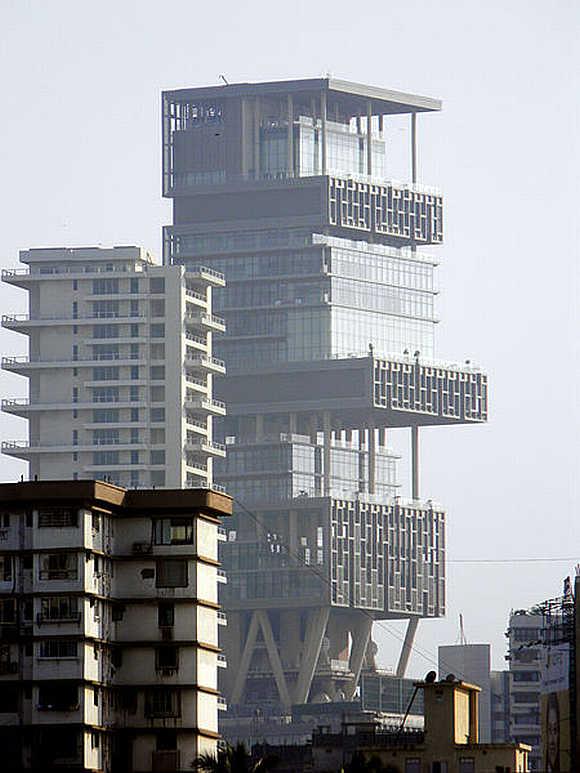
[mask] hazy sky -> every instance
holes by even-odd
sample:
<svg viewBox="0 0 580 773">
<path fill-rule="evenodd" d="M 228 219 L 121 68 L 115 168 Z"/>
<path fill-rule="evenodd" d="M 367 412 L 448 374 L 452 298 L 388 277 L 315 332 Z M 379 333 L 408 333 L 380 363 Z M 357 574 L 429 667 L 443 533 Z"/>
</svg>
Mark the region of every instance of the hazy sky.
<svg viewBox="0 0 580 773">
<path fill-rule="evenodd" d="M 443 113 L 419 118 L 420 181 L 442 187 L 445 197 L 445 245 L 441 250 L 438 353 L 441 358 L 480 363 L 490 375 L 491 415 L 488 426 L 423 430 L 422 494 L 444 504 L 448 513 L 448 617 L 421 624 L 411 667 L 414 675 L 422 675 L 436 663 L 436 646 L 456 642 L 459 612 L 463 612 L 470 642 L 492 642 L 495 665 L 502 668 L 509 608 L 521 608 L 560 592 L 561 580 L 580 559 L 578 364 L 578 150 L 578 122 L 580 5 L 574 0 L 431 1 L 427 0 L 247 2 L 47 1 L 0 0 L 1 180 L 0 196 L 2 265 L 16 266 L 18 249 L 33 246 L 143 244 L 160 255 L 160 225 L 170 222 L 170 207 L 160 196 L 160 92 L 162 88 L 217 84 L 220 73 L 235 81 L 331 75 L 443 98 Z M 374 628 L 383 664 L 394 663 L 395 625 Z M 26 292 L 0 286 L 1 313 L 26 310 Z M 0 396 L 25 396 L 26 379 L 0 373 Z M 26 337 L 0 330 L 2 354 L 25 354 Z M 11 416 L 0 418 L 1 439 L 25 438 L 25 422 Z M 466 559 L 554 558 L 570 559 L 558 562 L 460 563 Z M 17 480 L 24 466 L 2 456 L 0 480 Z M 400 147 L 406 135 L 397 131 L 395 146 Z"/>
</svg>

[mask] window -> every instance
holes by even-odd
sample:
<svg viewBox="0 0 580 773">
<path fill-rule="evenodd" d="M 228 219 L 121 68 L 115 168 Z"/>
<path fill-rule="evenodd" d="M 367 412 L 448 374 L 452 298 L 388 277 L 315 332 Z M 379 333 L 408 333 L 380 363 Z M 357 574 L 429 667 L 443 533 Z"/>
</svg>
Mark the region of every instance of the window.
<svg viewBox="0 0 580 773">
<path fill-rule="evenodd" d="M 41 597 L 41 607 L 39 617 L 39 622 L 74 621 L 81 619 L 78 610 L 78 601 L 76 597 L 70 596 L 56 596 L 52 597 Z"/>
<path fill-rule="evenodd" d="M 18 690 L 18 685 L 4 682 L 0 691 L 0 714 L 5 713 L 14 713 L 18 712 L 18 699 L 19 695 Z"/>
<path fill-rule="evenodd" d="M 78 359 L 78 346 L 77 344 L 73 344 L 72 349 L 72 357 L 73 361 L 77 361 Z"/>
<path fill-rule="evenodd" d="M 5 555 L 0 555 L 0 582 L 11 582 L 13 575 L 13 556 Z"/>
<path fill-rule="evenodd" d="M 119 387 L 95 387 L 93 390 L 93 401 L 95 402 L 110 403 L 119 402 Z"/>
<path fill-rule="evenodd" d="M 155 278 L 150 278 L 149 282 L 150 288 L 150 293 L 153 294 L 165 293 L 165 279 L 161 277 Z"/>
<path fill-rule="evenodd" d="M 98 749 L 100 744 L 100 734 L 96 731 L 91 731 L 91 748 L 94 749 Z"/>
<path fill-rule="evenodd" d="M 150 376 L 151 380 L 165 380 L 165 366 L 152 366 L 150 369 Z"/>
<path fill-rule="evenodd" d="M 72 315 L 73 319 L 77 319 L 78 317 L 78 303 L 79 302 L 75 301 L 72 304 Z"/>
<path fill-rule="evenodd" d="M 139 401 L 140 397 L 140 391 L 138 386 L 131 386 L 130 389 L 130 401 L 132 402 Z"/>
<path fill-rule="evenodd" d="M 93 409 L 93 423 L 119 423 L 119 409 Z"/>
<path fill-rule="evenodd" d="M 139 420 L 139 409 L 134 408 L 130 408 L 130 421 L 133 422 L 138 422 Z"/>
<path fill-rule="evenodd" d="M 156 324 L 150 324 L 150 338 L 165 338 L 165 325 L 160 323 Z"/>
<path fill-rule="evenodd" d="M 106 279 L 94 279 L 92 285 L 93 289 L 92 291 L 94 295 L 102 295 L 117 294 L 119 290 L 118 278 L 108 278 Z"/>
<path fill-rule="evenodd" d="M 177 734 L 175 730 L 165 729 L 156 733 L 156 751 L 171 751 L 177 749 Z"/>
<path fill-rule="evenodd" d="M 16 604 L 14 600 L 8 599 L 2 599 L 0 602 L 0 623 L 14 623 L 16 620 Z"/>
<path fill-rule="evenodd" d="M 42 710 L 53 710 L 60 711 L 73 710 L 78 708 L 78 687 L 75 685 L 69 685 L 62 683 L 49 683 L 39 685 L 39 703 L 38 708 Z"/>
<path fill-rule="evenodd" d="M 93 454 L 93 465 L 98 466 L 119 465 L 119 451 L 94 451 Z"/>
<path fill-rule="evenodd" d="M 93 431 L 93 445 L 115 445 L 119 444 L 119 429 L 97 429 Z"/>
<path fill-rule="evenodd" d="M 41 509 L 38 513 L 38 528 L 55 528 L 78 527 L 78 511 L 66 508 L 51 508 L 49 509 Z"/>
<path fill-rule="evenodd" d="M 93 326 L 93 338 L 113 339 L 119 337 L 119 325 L 104 325 L 100 324 Z"/>
<path fill-rule="evenodd" d="M 168 670 L 175 671 L 178 667 L 178 648 L 170 646 L 164 646 L 156 648 L 156 670 Z"/>
<path fill-rule="evenodd" d="M 160 299 L 158 300 L 152 300 L 150 303 L 150 311 L 152 317 L 165 317 L 165 301 Z"/>
<path fill-rule="evenodd" d="M 459 759 L 459 773 L 475 773 L 475 759 L 471 757 L 469 758 L 463 757 Z"/>
<path fill-rule="evenodd" d="M 162 386 L 153 386 L 150 391 L 151 397 L 151 402 L 163 402 L 165 399 L 165 388 Z"/>
<path fill-rule="evenodd" d="M 41 556 L 39 578 L 42 580 L 76 580 L 78 575 L 77 564 L 77 557 L 75 553 L 57 553 L 55 554 L 44 554 Z"/>
<path fill-rule="evenodd" d="M 165 408 L 152 408 L 150 414 L 151 422 L 165 422 Z"/>
<path fill-rule="evenodd" d="M 139 293 L 139 280 L 136 278 L 131 278 L 130 281 L 130 293 L 133 294 Z"/>
<path fill-rule="evenodd" d="M 130 450 L 130 464 L 133 465 L 137 465 L 140 463 L 139 460 L 139 451 L 132 450 L 131 452 Z"/>
<path fill-rule="evenodd" d="M 150 463 L 153 465 L 158 465 L 165 464 L 165 450 L 152 450 L 150 454 L 150 459 L 151 459 Z"/>
<path fill-rule="evenodd" d="M 78 280 L 76 279 L 74 279 L 72 284 L 73 286 L 73 291 L 78 291 Z"/>
<path fill-rule="evenodd" d="M 140 479 L 139 472 L 137 471 L 131 470 L 130 473 L 130 487 L 133 488 L 138 488 L 140 484 Z"/>
<path fill-rule="evenodd" d="M 74 429 L 72 431 L 72 444 L 74 445 L 78 445 L 78 430 Z"/>
<path fill-rule="evenodd" d="M 63 639 L 54 639 L 40 642 L 39 649 L 39 658 L 72 658 L 77 657 L 77 642 Z"/>
<path fill-rule="evenodd" d="M 92 344 L 93 354 L 93 359 L 100 361 L 120 360 L 119 344 Z"/>
<path fill-rule="evenodd" d="M 149 717 L 172 717 L 179 716 L 179 694 L 176 690 L 160 688 L 147 690 L 145 696 L 145 715 Z"/>
<path fill-rule="evenodd" d="M 0 517 L 0 523 L 3 528 L 9 528 L 10 526 L 10 514 L 8 513 L 3 513 Z"/>
<path fill-rule="evenodd" d="M 130 347 L 130 359 L 134 359 L 134 360 L 139 358 L 139 345 L 137 344 L 131 344 Z"/>
<path fill-rule="evenodd" d="M 180 518 L 167 518 L 154 521 L 154 544 L 170 545 L 193 544 L 193 524 L 192 519 Z"/>
<path fill-rule="evenodd" d="M 97 318 L 119 318 L 119 301 L 115 300 L 103 300 L 101 301 L 93 301 L 93 316 Z"/>
<path fill-rule="evenodd" d="M 77 403 L 78 401 L 78 387 L 73 387 L 72 392 L 72 399 L 73 403 Z"/>
<path fill-rule="evenodd" d="M 131 380 L 138 380 L 139 378 L 139 367 L 137 366 L 131 366 L 130 370 L 130 374 Z"/>
<path fill-rule="evenodd" d="M 158 623 L 159 627 L 170 627 L 174 625 L 175 615 L 175 608 L 173 603 L 169 602 L 159 602 L 158 609 Z"/>
<path fill-rule="evenodd" d="M 139 430 L 135 428 L 131 428 L 130 433 L 130 441 L 132 444 L 136 444 L 140 442 L 139 439 Z"/>
<path fill-rule="evenodd" d="M 119 366 L 101 366 L 93 368 L 93 380 L 96 381 L 119 380 Z"/>
<path fill-rule="evenodd" d="M 131 324 L 130 327 L 130 333 L 131 337 L 138 337 L 139 335 L 139 325 L 137 324 Z"/>
<path fill-rule="evenodd" d="M 187 587 L 188 583 L 188 564 L 186 560 L 172 560 L 160 560 L 156 562 L 156 587 Z"/>
</svg>

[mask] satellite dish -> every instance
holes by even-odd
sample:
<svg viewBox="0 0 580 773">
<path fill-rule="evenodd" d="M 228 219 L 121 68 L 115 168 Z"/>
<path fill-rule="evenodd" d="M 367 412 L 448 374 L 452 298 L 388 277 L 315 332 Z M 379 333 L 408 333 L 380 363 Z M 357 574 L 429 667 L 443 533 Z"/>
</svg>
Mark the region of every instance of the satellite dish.
<svg viewBox="0 0 580 773">
<path fill-rule="evenodd" d="M 431 670 L 433 671 L 428 672 L 425 678 L 425 682 L 428 684 L 433 684 L 436 680 L 437 675 L 435 671 Z"/>
<path fill-rule="evenodd" d="M 450 673 L 445 677 L 445 681 L 450 683 L 454 683 L 457 680 L 454 674 Z"/>
</svg>

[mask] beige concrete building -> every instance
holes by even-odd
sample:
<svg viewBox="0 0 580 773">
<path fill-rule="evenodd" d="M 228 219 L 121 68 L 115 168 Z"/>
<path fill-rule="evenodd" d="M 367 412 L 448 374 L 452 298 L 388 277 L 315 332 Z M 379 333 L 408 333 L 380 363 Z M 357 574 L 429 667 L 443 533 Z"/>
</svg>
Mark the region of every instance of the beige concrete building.
<svg viewBox="0 0 580 773">
<path fill-rule="evenodd" d="M 188 770 L 196 755 L 217 749 L 219 697 L 216 671 L 223 660 L 218 644 L 220 567 L 217 558 L 220 517 L 231 514 L 231 499 L 221 493 L 204 490 L 127 490 L 107 483 L 82 480 L 0 484 L 0 744 L 4 771 L 100 771 L 104 773 Z"/>
<path fill-rule="evenodd" d="M 4 314 L 2 326 L 28 336 L 28 354 L 2 358 L 2 368 L 29 378 L 29 397 L 3 399 L 2 410 L 28 419 L 29 440 L 7 440 L 2 443 L 2 452 L 30 462 L 30 479 L 96 478 L 131 487 L 207 487 L 213 485 L 213 458 L 225 456 L 225 447 L 213 441 L 212 416 L 225 414 L 225 404 L 213 399 L 213 376 L 225 373 L 224 362 L 212 356 L 213 333 L 225 331 L 223 320 L 212 314 L 212 288 L 225 284 L 221 273 L 201 266 L 160 266 L 140 247 L 107 248 L 33 249 L 20 252 L 20 260 L 27 268 L 2 271 L 2 280 L 29 291 L 29 314 Z"/>
<path fill-rule="evenodd" d="M 416 686 L 424 692 L 425 720 L 424 732 L 412 730 L 385 733 L 372 726 L 345 726 L 340 736 L 325 734 L 323 729 L 313 736 L 311 769 L 320 773 L 330 773 L 341 769 L 358 751 L 367 759 L 377 756 L 390 773 L 525 773 L 528 769 L 528 755 L 530 747 L 519 743 L 492 744 L 479 742 L 478 718 L 480 687 L 456 680 L 445 680 L 438 682 L 421 682 Z"/>
</svg>

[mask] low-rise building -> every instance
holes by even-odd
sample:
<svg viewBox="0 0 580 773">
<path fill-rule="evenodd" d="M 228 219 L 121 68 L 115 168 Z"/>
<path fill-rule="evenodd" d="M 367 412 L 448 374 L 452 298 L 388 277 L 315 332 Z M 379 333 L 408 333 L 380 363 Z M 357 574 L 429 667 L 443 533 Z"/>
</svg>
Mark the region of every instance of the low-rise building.
<svg viewBox="0 0 580 773">
<path fill-rule="evenodd" d="M 0 485 L 0 741 L 3 771 L 100 771 L 104 773 L 188 770 L 196 755 L 217 750 L 219 697 L 217 675 L 221 657 L 218 641 L 218 584 L 222 576 L 217 554 L 220 517 L 231 514 L 231 498 L 210 490 L 128 490 L 103 482 L 82 480 L 30 482 Z"/>
<path fill-rule="evenodd" d="M 487 773 L 491 771 L 499 773 L 522 773 L 528 770 L 528 746 L 517 743 L 493 744 L 479 742 L 478 727 L 479 687 L 456 680 L 446 680 L 438 682 L 429 681 L 418 683 L 417 687 L 424 692 L 425 726 L 423 731 L 408 728 L 387 732 L 372 725 L 344 725 L 340 734 L 327 732 L 321 727 L 312 737 L 312 769 L 318 773 L 334 773 L 347 765 L 357 752 L 367 759 L 378 757 L 387 770 L 393 773 Z"/>
</svg>

